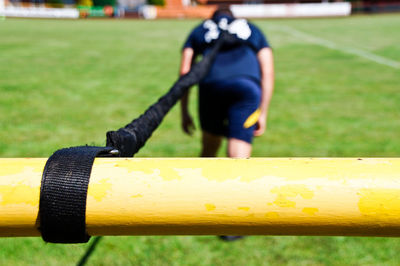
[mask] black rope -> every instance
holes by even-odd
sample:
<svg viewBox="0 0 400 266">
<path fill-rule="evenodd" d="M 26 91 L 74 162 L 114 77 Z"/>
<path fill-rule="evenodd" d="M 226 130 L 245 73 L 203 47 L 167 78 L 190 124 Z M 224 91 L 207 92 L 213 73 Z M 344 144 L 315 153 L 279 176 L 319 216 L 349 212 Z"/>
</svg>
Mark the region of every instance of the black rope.
<svg viewBox="0 0 400 266">
<path fill-rule="evenodd" d="M 114 147 L 120 151 L 120 156 L 125 157 L 132 157 L 141 148 L 160 124 L 165 116 L 190 87 L 200 82 L 208 73 L 215 57 L 222 46 L 227 43 L 231 43 L 238 39 L 225 32 L 222 32 L 220 38 L 216 41 L 211 50 L 203 59 L 192 67 L 191 71 L 179 78 L 179 79 L 165 95 L 160 98 L 156 103 L 151 106 L 138 118 L 134 120 L 123 128 L 116 131 L 111 131 L 107 132 L 107 146 Z"/>
<path fill-rule="evenodd" d="M 117 148 L 121 157 L 130 157 L 137 153 L 139 150 L 151 136 L 154 131 L 161 123 L 164 117 L 169 111 L 183 95 L 187 89 L 201 81 L 207 74 L 215 57 L 223 45 L 231 45 L 237 43 L 237 38 L 223 31 L 220 37 L 215 43 L 211 50 L 201 61 L 194 65 L 188 73 L 180 78 L 165 95 L 160 98 L 156 103 L 151 106 L 138 118 L 134 120 L 123 128 L 116 131 L 111 131 L 107 132 L 107 146 Z M 86 263 L 90 256 L 94 251 L 101 237 L 96 237 L 80 260 L 77 265 L 82 266 Z"/>
<path fill-rule="evenodd" d="M 107 132 L 107 147 L 100 147 L 84 146 L 61 149 L 56 152 L 47 160 L 42 179 L 39 206 L 40 230 L 44 241 L 55 243 L 87 243 L 90 238 L 86 230 L 86 205 L 88 185 L 92 167 L 95 157 L 102 156 L 116 156 L 124 157 L 133 156 L 142 147 L 162 121 L 165 116 L 182 96 L 188 88 L 201 81 L 207 74 L 215 57 L 222 46 L 235 44 L 238 39 L 226 32 L 221 32 L 220 38 L 213 43 L 211 51 L 198 63 L 193 66 L 190 72 L 180 78 L 164 96 L 146 110 L 144 114 L 119 130 Z M 97 237 L 91 244 L 85 254 L 81 259 L 78 265 L 84 265 L 101 238 Z"/>
<path fill-rule="evenodd" d="M 102 238 L 102 236 L 96 236 L 92 242 L 90 244 L 86 251 L 77 264 L 77 266 L 84 266 L 95 249 Z"/>
</svg>

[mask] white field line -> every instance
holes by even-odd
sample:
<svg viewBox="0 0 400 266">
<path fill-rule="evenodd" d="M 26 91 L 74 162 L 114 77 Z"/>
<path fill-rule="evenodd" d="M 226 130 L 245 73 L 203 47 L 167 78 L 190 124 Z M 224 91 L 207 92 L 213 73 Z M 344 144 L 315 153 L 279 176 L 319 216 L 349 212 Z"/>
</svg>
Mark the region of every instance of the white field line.
<svg viewBox="0 0 400 266">
<path fill-rule="evenodd" d="M 391 67 L 396 69 L 400 69 L 400 62 L 379 56 L 375 54 L 359 49 L 339 45 L 331 41 L 318 37 L 303 32 L 288 26 L 277 26 L 276 29 L 286 32 L 290 34 L 307 42 L 315 44 L 346 53 L 356 55 L 374 62 Z"/>
</svg>

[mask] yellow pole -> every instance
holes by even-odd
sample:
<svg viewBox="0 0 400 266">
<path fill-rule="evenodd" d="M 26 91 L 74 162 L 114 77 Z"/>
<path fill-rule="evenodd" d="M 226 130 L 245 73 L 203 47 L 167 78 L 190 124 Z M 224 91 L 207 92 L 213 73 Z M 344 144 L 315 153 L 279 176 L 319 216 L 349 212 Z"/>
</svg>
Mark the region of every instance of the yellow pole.
<svg viewBox="0 0 400 266">
<path fill-rule="evenodd" d="M 400 159 L 372 159 L 340 158 L 322 159 L 289 158 L 219 159 L 179 159 L 97 158 L 94 164 L 88 191 L 86 224 L 90 235 L 242 235 L 270 234 L 275 235 L 344 235 L 367 236 L 400 236 Z M 0 159 L 0 236 L 39 236 L 37 220 L 41 177 L 43 168 L 47 159 Z"/>
</svg>

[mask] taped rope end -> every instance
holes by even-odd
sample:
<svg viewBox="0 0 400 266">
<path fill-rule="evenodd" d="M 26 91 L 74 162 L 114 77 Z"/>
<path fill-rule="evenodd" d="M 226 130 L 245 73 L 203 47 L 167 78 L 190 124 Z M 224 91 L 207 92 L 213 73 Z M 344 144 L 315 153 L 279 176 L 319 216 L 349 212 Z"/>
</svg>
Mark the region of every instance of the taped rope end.
<svg viewBox="0 0 400 266">
<path fill-rule="evenodd" d="M 117 131 L 108 131 L 106 134 L 107 142 L 107 146 L 114 147 L 119 151 L 118 157 L 133 157 L 137 150 L 136 145 L 137 141 L 135 135 L 125 131 L 126 130 L 120 129 Z"/>
</svg>

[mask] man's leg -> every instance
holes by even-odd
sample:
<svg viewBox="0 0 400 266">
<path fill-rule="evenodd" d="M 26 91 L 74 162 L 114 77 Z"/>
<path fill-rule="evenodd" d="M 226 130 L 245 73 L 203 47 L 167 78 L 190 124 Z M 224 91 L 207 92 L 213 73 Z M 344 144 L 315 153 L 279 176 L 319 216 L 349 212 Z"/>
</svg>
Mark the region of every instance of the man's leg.
<svg viewBox="0 0 400 266">
<path fill-rule="evenodd" d="M 252 148 L 251 142 L 252 142 L 255 126 L 258 119 L 261 90 L 259 85 L 252 80 L 243 78 L 235 79 L 235 83 L 232 86 L 232 93 L 236 97 L 234 102 L 229 106 L 228 115 L 228 139 L 227 156 L 233 158 L 249 158 L 251 154 Z"/>
<path fill-rule="evenodd" d="M 251 154 L 252 149 L 252 145 L 249 143 L 245 141 L 239 139 L 233 138 L 229 138 L 228 141 L 227 153 L 228 157 L 233 158 L 249 158 Z"/>
<path fill-rule="evenodd" d="M 219 136 L 209 133 L 205 131 L 202 131 L 202 146 L 201 157 L 216 157 L 219 148 L 221 144 L 222 138 L 223 137 Z"/>
<path fill-rule="evenodd" d="M 228 141 L 227 153 L 228 157 L 233 158 L 249 158 L 251 154 L 251 150 L 252 148 L 251 144 L 245 141 L 235 138 L 229 138 Z M 227 235 L 229 236 L 218 236 L 221 240 L 230 242 L 231 241 L 235 241 L 243 238 L 243 236 L 233 236 Z"/>
</svg>

